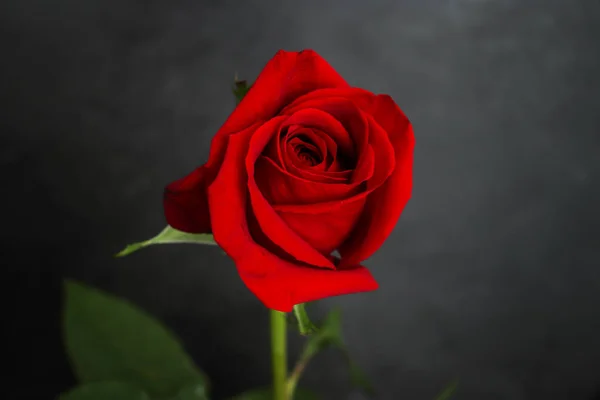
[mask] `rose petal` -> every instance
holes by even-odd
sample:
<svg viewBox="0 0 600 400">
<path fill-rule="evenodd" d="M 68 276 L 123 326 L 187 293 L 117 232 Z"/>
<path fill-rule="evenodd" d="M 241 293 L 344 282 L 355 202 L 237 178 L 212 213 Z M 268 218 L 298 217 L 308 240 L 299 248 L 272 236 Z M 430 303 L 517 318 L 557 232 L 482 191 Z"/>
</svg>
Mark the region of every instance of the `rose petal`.
<svg viewBox="0 0 600 400">
<path fill-rule="evenodd" d="M 353 171 L 349 170 L 341 171 L 313 171 L 309 169 L 300 169 L 290 162 L 289 172 L 294 175 L 314 182 L 333 183 L 347 183 L 352 175 Z"/>
<path fill-rule="evenodd" d="M 318 144 L 314 144 L 310 141 L 307 140 L 311 135 L 314 136 L 310 130 L 302 128 L 295 131 L 294 136 L 286 139 L 285 150 L 287 157 L 297 168 L 308 169 L 315 171 L 324 171 L 327 153 L 326 145 L 320 138 Z M 303 157 L 303 151 L 311 154 L 312 156 L 307 159 Z"/>
<path fill-rule="evenodd" d="M 360 161 L 351 175 L 350 182 L 355 184 L 359 184 L 368 180 L 373 176 L 375 169 L 376 162 L 375 159 L 375 155 L 372 146 L 368 144 L 364 144 L 363 147 L 364 149 L 361 156 L 361 163 Z"/>
<path fill-rule="evenodd" d="M 234 261 L 240 276 L 248 288 L 269 308 L 284 312 L 290 312 L 295 304 L 313 301 L 333 296 L 375 290 L 378 286 L 368 270 L 362 266 L 341 271 L 303 267 L 279 258 L 255 242 L 250 234 L 246 218 L 247 194 L 245 187 L 246 176 L 243 165 L 244 160 L 238 156 L 245 153 L 249 145 L 250 134 L 239 134 L 231 136 L 222 168 L 217 177 L 208 189 L 208 195 L 213 225 L 214 238 L 219 245 Z"/>
<path fill-rule="evenodd" d="M 340 246 L 348 237 L 356 225 L 358 220 L 362 213 L 366 198 L 364 197 L 358 200 L 350 202 L 338 201 L 336 208 L 320 214 L 298 213 L 291 210 L 284 212 L 278 211 L 278 213 L 288 226 L 292 229 L 301 237 L 320 252 L 324 254 L 330 254 Z"/>
<path fill-rule="evenodd" d="M 283 312 L 291 312 L 294 305 L 336 296 L 376 290 L 379 286 L 368 269 L 362 266 L 351 269 L 337 270 L 316 269 L 299 266 L 276 258 L 270 254 L 261 252 L 259 248 L 247 246 L 247 255 L 242 258 L 235 260 L 241 278 L 246 285 L 263 303 L 268 308 Z M 263 276 L 259 276 L 243 272 L 247 263 L 272 263 L 275 267 L 273 271 Z"/>
<path fill-rule="evenodd" d="M 198 168 L 185 177 L 173 182 L 166 187 L 164 192 L 163 201 L 164 213 L 168 224 L 172 227 L 178 230 L 190 233 L 211 233 L 210 216 L 206 191 L 206 168 L 203 166 Z"/>
<path fill-rule="evenodd" d="M 207 195 L 207 188 L 214 180 L 220 167 L 227 144 L 228 136 L 222 136 L 217 140 L 213 140 L 209 160 L 203 165 L 184 177 L 171 183 L 165 188 L 163 196 L 163 209 L 168 224 L 174 228 L 189 233 L 211 233 L 211 226 Z M 258 124 L 254 124 L 245 130 L 251 132 L 255 130 Z"/>
<path fill-rule="evenodd" d="M 338 146 L 331 136 L 320 129 L 313 127 L 308 127 L 296 126 L 295 135 L 300 134 L 305 134 L 313 141 L 319 144 L 319 148 L 323 155 L 324 162 L 307 170 L 311 171 L 322 171 L 329 175 L 328 173 L 336 173 L 341 171 L 341 166 L 337 158 Z M 285 165 L 277 164 L 283 167 L 283 169 L 288 170 Z M 273 139 L 270 144 L 274 142 Z"/>
<path fill-rule="evenodd" d="M 317 251 L 286 225 L 265 198 L 259 189 L 255 180 L 255 163 L 267 143 L 278 131 L 279 126 L 288 117 L 283 116 L 274 118 L 263 125 L 253 133 L 245 154 L 240 154 L 239 157 L 245 157 L 245 168 L 243 164 L 240 168 L 247 170 L 247 186 L 253 211 L 263 233 L 278 246 L 299 261 L 318 267 L 327 268 L 335 268 L 331 261 Z"/>
<path fill-rule="evenodd" d="M 281 112 L 281 114 L 289 115 L 301 109 L 307 108 L 316 101 L 317 105 L 320 100 L 332 98 L 345 98 L 352 101 L 361 108 L 366 107 L 370 107 L 376 95 L 373 93 L 360 88 L 348 87 L 339 87 L 335 88 L 327 88 L 317 89 L 299 97 L 284 108 Z"/>
<path fill-rule="evenodd" d="M 208 188 L 208 197 L 211 214 L 211 221 L 214 225 L 213 232 L 214 239 L 225 252 L 235 260 L 245 254 L 246 248 L 254 243 L 249 231 L 246 217 L 247 203 L 246 175 L 243 169 L 243 157 L 238 156 L 244 153 L 247 147 L 250 135 L 246 134 L 238 134 L 231 137 L 226 152 L 223 164 L 215 180 Z M 265 263 L 254 263 L 245 266 L 245 273 L 263 275 L 273 268 L 273 264 Z"/>
<path fill-rule="evenodd" d="M 283 151 L 280 144 L 283 140 L 286 135 L 286 133 L 281 132 L 281 126 L 278 131 L 264 149 L 263 154 L 264 156 L 268 157 L 280 166 L 284 167 Z"/>
<path fill-rule="evenodd" d="M 259 189 L 271 206 L 290 204 L 311 204 L 329 201 L 339 201 L 351 197 L 359 192 L 362 188 L 360 182 L 352 184 L 348 183 L 325 183 L 312 181 L 293 175 L 279 167 L 270 158 L 262 156 L 257 160 L 255 168 L 255 179 Z"/>
<path fill-rule="evenodd" d="M 354 231 L 353 235 L 339 249 L 342 256 L 341 268 L 349 267 L 356 265 L 370 257 L 383 243 L 393 229 L 411 195 L 412 183 L 413 154 L 415 141 L 412 126 L 408 119 L 388 95 L 377 96 L 368 111 L 382 128 L 386 131 L 393 146 L 396 160 L 396 165 L 393 173 L 382 186 L 377 189 L 368 197 L 364 213 L 358 223 L 361 228 Z"/>
<path fill-rule="evenodd" d="M 224 132 L 238 132 L 259 120 L 265 121 L 276 115 L 280 109 L 302 95 L 321 88 L 342 88 L 349 87 L 342 77 L 319 55 L 314 50 L 305 50 L 298 52 L 288 52 L 280 50 L 265 66 L 248 92 L 232 113 L 220 130 Z"/>
<path fill-rule="evenodd" d="M 330 172 L 338 172 L 341 170 L 341 166 L 337 158 L 337 145 L 335 141 L 327 134 L 323 131 L 317 128 L 310 128 L 313 133 L 318 136 L 320 140 L 322 140 L 325 145 L 327 153 L 325 159 L 325 171 Z"/>
<path fill-rule="evenodd" d="M 300 163 L 297 167 L 301 167 L 317 171 L 324 171 L 327 163 L 328 150 L 326 141 L 319 136 L 311 129 L 296 125 L 288 127 L 288 134 L 280 146 L 285 146 L 285 150 L 288 152 L 292 151 L 288 155 L 295 164 Z M 317 155 L 316 162 L 314 165 L 305 165 L 305 162 L 298 157 L 297 148 L 304 148 L 310 150 L 312 154 Z"/>
</svg>

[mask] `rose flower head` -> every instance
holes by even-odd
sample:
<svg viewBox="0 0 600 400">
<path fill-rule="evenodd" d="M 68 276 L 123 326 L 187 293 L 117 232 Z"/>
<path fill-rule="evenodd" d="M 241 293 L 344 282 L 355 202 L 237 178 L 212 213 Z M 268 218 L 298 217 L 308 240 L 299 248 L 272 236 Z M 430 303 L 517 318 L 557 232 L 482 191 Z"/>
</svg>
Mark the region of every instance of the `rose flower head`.
<svg viewBox="0 0 600 400">
<path fill-rule="evenodd" d="M 247 93 L 212 139 L 208 161 L 183 178 L 168 185 L 163 196 L 166 220 L 173 228 L 190 233 L 212 233 L 216 242 L 233 260 L 244 283 L 268 308 L 288 312 L 297 304 L 338 295 L 374 290 L 378 286 L 371 274 L 361 263 L 379 249 L 392 230 L 411 195 L 414 141 L 412 125 L 391 97 L 352 87 L 320 56 L 310 49 L 298 52 L 279 51 L 266 65 Z"/>
</svg>

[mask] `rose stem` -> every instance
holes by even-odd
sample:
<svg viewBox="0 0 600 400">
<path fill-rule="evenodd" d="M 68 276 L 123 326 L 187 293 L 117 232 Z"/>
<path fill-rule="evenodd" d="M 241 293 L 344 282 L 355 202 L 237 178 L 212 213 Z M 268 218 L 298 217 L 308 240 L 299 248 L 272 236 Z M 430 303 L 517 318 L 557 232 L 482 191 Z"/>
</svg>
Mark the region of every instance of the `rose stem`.
<svg viewBox="0 0 600 400">
<path fill-rule="evenodd" d="M 289 400 L 287 394 L 286 387 L 287 369 L 286 338 L 286 329 L 287 327 L 286 314 L 275 310 L 270 310 L 272 363 L 273 373 L 273 400 Z"/>
</svg>

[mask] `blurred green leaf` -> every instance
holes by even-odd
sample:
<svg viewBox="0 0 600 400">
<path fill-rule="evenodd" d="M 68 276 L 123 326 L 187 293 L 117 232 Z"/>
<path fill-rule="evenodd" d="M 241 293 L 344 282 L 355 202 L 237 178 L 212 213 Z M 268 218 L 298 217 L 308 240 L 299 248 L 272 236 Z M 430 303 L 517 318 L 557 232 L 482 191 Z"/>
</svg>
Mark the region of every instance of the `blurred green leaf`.
<svg viewBox="0 0 600 400">
<path fill-rule="evenodd" d="M 211 234 L 193 234 L 180 231 L 168 226 L 156 236 L 148 240 L 127 245 L 124 249 L 115 255 L 115 257 L 123 257 L 143 248 L 151 245 L 166 244 L 182 244 L 186 243 L 190 244 L 217 245 Z"/>
<path fill-rule="evenodd" d="M 186 353 L 176 337 L 159 322 L 146 313 L 126 301 L 74 281 L 65 281 L 66 300 L 64 314 L 64 331 L 67 351 L 76 375 L 83 384 L 105 381 L 119 381 L 130 382 L 148 393 L 152 397 L 167 398 L 175 395 L 186 385 L 196 385 L 207 386 L 207 379 Z"/>
<path fill-rule="evenodd" d="M 209 400 L 206 390 L 205 386 L 201 384 L 192 384 L 194 385 L 189 385 L 182 388 L 176 396 L 169 400 Z"/>
<path fill-rule="evenodd" d="M 310 357 L 311 357 L 327 347 L 333 347 L 344 348 L 344 346 L 341 335 L 341 312 L 337 309 L 330 312 L 322 323 L 320 328 L 317 334 L 310 337 L 305 346 L 305 354 Z"/>
<path fill-rule="evenodd" d="M 233 397 L 229 400 L 273 400 L 273 394 L 271 388 L 264 388 L 262 389 L 256 389 L 248 391 Z M 289 400 L 320 400 L 319 396 L 312 392 L 302 388 L 298 388 L 295 393 L 293 398 Z"/>
<path fill-rule="evenodd" d="M 375 391 L 372 385 L 369 381 L 366 375 L 351 358 L 342 338 L 341 331 L 341 312 L 338 310 L 332 310 L 323 322 L 318 332 L 310 337 L 306 344 L 302 359 L 307 360 L 311 358 L 316 354 L 322 350 L 329 347 L 333 347 L 341 350 L 348 364 L 350 372 L 350 377 L 352 384 L 363 391 L 366 395 L 373 395 Z"/>
<path fill-rule="evenodd" d="M 297 323 L 297 327 L 301 335 L 310 335 L 318 332 L 318 328 L 313 324 L 308 315 L 305 308 L 305 303 L 294 305 L 293 309 L 293 313 L 296 319 Z"/>
<path fill-rule="evenodd" d="M 358 388 L 362 390 L 366 394 L 370 396 L 375 396 L 375 389 L 367 376 L 361 368 L 352 360 L 346 350 L 344 350 L 347 361 L 349 365 L 350 375 L 350 379 L 353 386 Z"/>
<path fill-rule="evenodd" d="M 243 98 L 247 93 L 250 89 L 251 86 L 247 84 L 247 81 L 243 80 L 239 80 L 236 73 L 236 75 L 234 79 L 234 84 L 232 90 L 233 93 L 236 98 L 236 104 L 239 104 Z"/>
<path fill-rule="evenodd" d="M 447 400 L 451 398 L 455 393 L 458 387 L 458 381 L 454 381 L 446 387 L 435 399 L 436 400 Z"/>
<path fill-rule="evenodd" d="M 128 383 L 120 382 L 98 382 L 79 386 L 65 393 L 60 395 L 59 400 L 150 400 L 147 394 L 140 389 Z"/>
</svg>

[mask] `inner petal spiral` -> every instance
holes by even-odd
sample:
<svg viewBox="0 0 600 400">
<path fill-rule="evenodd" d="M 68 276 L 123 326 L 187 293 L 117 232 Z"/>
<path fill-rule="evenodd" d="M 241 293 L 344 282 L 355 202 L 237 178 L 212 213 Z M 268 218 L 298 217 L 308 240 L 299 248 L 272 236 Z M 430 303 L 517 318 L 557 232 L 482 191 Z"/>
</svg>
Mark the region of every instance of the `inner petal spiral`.
<svg viewBox="0 0 600 400">
<path fill-rule="evenodd" d="M 323 155 L 318 147 L 313 144 L 307 136 L 303 135 L 299 135 L 294 137 L 288 142 L 288 146 L 290 146 L 295 154 L 297 159 L 304 165 L 312 167 L 317 165 L 323 162 Z"/>
<path fill-rule="evenodd" d="M 348 132 L 345 125 L 329 113 L 316 109 L 304 109 L 296 112 L 278 127 L 272 138 L 264 149 L 262 155 L 268 158 L 276 165 L 291 176 L 310 181 L 335 184 L 349 183 L 353 176 L 358 161 L 357 152 L 360 145 L 353 140 L 357 136 Z M 349 124 L 348 128 L 357 128 Z"/>
</svg>

